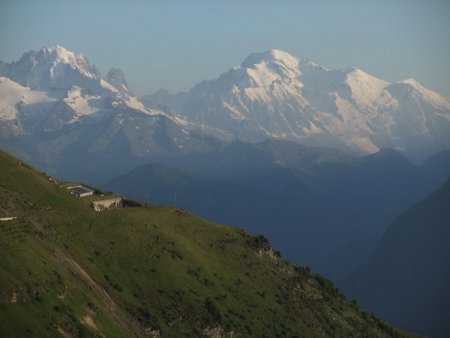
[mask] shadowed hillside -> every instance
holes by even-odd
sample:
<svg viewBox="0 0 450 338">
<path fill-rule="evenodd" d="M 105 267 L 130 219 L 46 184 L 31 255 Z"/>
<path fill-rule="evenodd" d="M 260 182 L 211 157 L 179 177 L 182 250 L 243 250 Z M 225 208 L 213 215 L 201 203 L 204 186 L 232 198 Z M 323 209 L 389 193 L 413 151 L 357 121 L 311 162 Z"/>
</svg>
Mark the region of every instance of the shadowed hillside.
<svg viewBox="0 0 450 338">
<path fill-rule="evenodd" d="M 143 336 L 185 336 L 326 337 L 389 337 L 405 335 L 364 312 L 343 297 L 329 281 L 302 268 L 288 265 L 272 250 L 265 237 L 252 237 L 240 229 L 213 224 L 174 208 L 158 208 L 154 207 L 124 208 L 99 213 L 94 211 L 89 200 L 73 196 L 64 187 L 8 155 L 0 152 L 0 217 L 18 217 L 0 222 L 0 336 L 40 337 L 63 336 L 106 336 L 110 337 Z"/>
<path fill-rule="evenodd" d="M 360 270 L 352 274 L 342 283 L 347 294 L 357 299 L 366 309 L 378 314 L 388 321 L 405 329 L 411 330 L 432 337 L 447 337 L 450 332 L 450 294 L 449 290 L 450 280 L 450 179 L 443 187 L 413 206 L 394 221 L 389 228 L 371 260 Z"/>
<path fill-rule="evenodd" d="M 275 247 L 291 262 L 309 266 L 314 270 L 334 280 L 338 280 L 368 260 L 391 221 L 411 205 L 435 189 L 437 185 L 429 176 L 395 150 L 386 149 L 362 158 L 353 157 L 334 149 L 307 147 L 290 142 L 268 140 L 257 144 L 252 144 L 236 141 L 220 151 L 188 156 L 184 158 L 168 159 L 138 167 L 126 174 L 113 179 L 103 186 L 106 190 L 116 191 L 137 200 L 162 205 L 173 205 L 175 198 L 176 205 L 215 222 L 236 225 L 256 234 L 261 233 L 268 237 Z M 435 167 L 440 168 L 439 162 Z"/>
</svg>

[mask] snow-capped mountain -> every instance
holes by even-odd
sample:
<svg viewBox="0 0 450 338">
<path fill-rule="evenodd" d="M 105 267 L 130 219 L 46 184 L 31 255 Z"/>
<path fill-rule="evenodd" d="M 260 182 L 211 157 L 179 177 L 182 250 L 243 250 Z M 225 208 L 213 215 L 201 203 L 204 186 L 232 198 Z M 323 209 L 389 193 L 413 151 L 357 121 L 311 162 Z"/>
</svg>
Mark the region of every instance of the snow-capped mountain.
<svg viewBox="0 0 450 338">
<path fill-rule="evenodd" d="M 30 119 L 34 121 L 38 116 L 43 114 L 48 117 L 60 116 L 57 124 L 43 126 L 47 131 L 67 123 L 73 123 L 82 117 L 89 116 L 99 112 L 112 111 L 118 108 L 127 108 L 136 110 L 148 115 L 157 115 L 163 113 L 157 110 L 145 108 L 130 91 L 123 72 L 116 68 L 111 69 L 104 78 L 93 64 L 92 66 L 84 55 L 71 52 L 60 46 L 56 46 L 26 53 L 16 62 L 0 64 L 0 95 L 1 99 L 0 122 L 16 120 L 17 132 L 21 131 L 19 127 L 27 129 L 23 122 Z"/>
<path fill-rule="evenodd" d="M 102 78 L 95 66 L 91 65 L 84 55 L 71 52 L 60 46 L 56 46 L 49 48 L 44 48 L 38 51 L 31 51 L 24 54 L 19 61 L 8 64 L 3 63 L 2 67 L 0 67 L 1 74 L 22 85 L 34 89 L 42 88 L 55 90 L 62 89 L 68 89 L 74 85 L 90 89 L 97 89 Z"/>
<path fill-rule="evenodd" d="M 199 135 L 189 128 L 190 124 L 183 119 L 169 116 L 157 108 L 146 107 L 130 91 L 124 73 L 119 69 L 113 67 L 104 78 L 89 62 L 85 56 L 73 53 L 60 46 L 25 53 L 18 62 L 0 63 L 0 146 L 27 160 L 48 172 L 72 178 L 82 178 L 86 181 L 92 181 L 94 176 L 89 176 L 90 172 L 106 177 L 108 169 L 113 176 L 119 173 L 122 167 L 128 170 L 152 157 L 167 155 L 182 154 L 191 150 L 208 149 L 216 144 L 212 138 Z"/>
<path fill-rule="evenodd" d="M 135 159 L 129 159 L 126 164 L 130 166 L 150 156 L 185 154 L 195 149 L 205 151 L 221 144 L 218 139 L 238 138 L 245 141 L 255 141 L 269 138 L 294 140 L 303 144 L 330 147 L 355 153 L 372 153 L 382 148 L 395 148 L 407 154 L 409 158 L 418 161 L 439 151 L 450 148 L 450 103 L 447 99 L 425 88 L 413 80 L 390 83 L 376 78 L 356 68 L 329 70 L 310 62 L 306 62 L 279 50 L 251 54 L 239 65 L 222 74 L 216 79 L 198 84 L 187 93 L 172 95 L 163 90 L 139 100 L 131 92 L 123 72 L 113 67 L 105 77 L 82 55 L 71 52 L 60 46 L 25 53 L 18 61 L 10 63 L 0 62 L 0 143 L 2 147 L 26 158 L 37 166 L 53 168 L 69 163 L 66 159 L 75 153 L 81 156 L 83 152 L 95 155 L 105 151 L 112 155 L 115 147 Z"/>
<path fill-rule="evenodd" d="M 283 51 L 273 49 L 266 52 L 251 54 L 239 65 L 222 74 L 216 79 L 202 82 L 194 87 L 187 93 L 170 97 L 163 91 L 143 98 L 142 102 L 164 105 L 198 124 L 224 130 L 231 136 L 247 141 L 255 141 L 269 138 L 290 139 L 309 145 L 329 146 L 356 153 L 372 153 L 386 147 L 394 148 L 407 154 L 414 160 L 419 160 L 433 153 L 450 147 L 450 101 L 442 96 L 425 88 L 413 79 L 394 83 L 389 83 L 368 74 L 357 68 L 349 68 L 341 70 L 330 70 L 310 62 L 301 60 Z"/>
</svg>

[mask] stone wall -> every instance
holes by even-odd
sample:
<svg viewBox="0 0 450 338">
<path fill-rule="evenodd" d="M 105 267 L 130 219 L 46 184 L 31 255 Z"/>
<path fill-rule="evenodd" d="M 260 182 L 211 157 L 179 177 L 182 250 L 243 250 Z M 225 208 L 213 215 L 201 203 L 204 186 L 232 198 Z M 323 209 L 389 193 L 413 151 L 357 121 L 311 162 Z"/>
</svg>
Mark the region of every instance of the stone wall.
<svg viewBox="0 0 450 338">
<path fill-rule="evenodd" d="M 92 202 L 93 207 L 95 211 L 103 211 L 117 208 L 121 208 L 123 205 L 122 198 L 120 197 L 115 197 L 117 198 L 113 198 L 102 200 Z"/>
</svg>

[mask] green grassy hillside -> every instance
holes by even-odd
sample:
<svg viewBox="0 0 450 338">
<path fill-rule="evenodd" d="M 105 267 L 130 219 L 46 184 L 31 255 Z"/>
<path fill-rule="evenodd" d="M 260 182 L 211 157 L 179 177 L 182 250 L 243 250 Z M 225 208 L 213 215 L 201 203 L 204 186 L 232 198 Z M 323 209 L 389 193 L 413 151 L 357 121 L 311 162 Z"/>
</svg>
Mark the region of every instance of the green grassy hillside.
<svg viewBox="0 0 450 338">
<path fill-rule="evenodd" d="M 91 208 L 89 200 L 75 197 L 59 184 L 50 181 L 42 174 L 4 153 L 0 153 L 0 217 L 18 217 L 14 220 L 0 222 L 0 337 L 71 337 L 184 336 L 326 337 L 368 337 L 407 336 L 362 311 L 353 303 L 347 300 L 325 279 L 312 274 L 306 269 L 288 265 L 271 249 L 269 243 L 262 237 L 252 237 L 239 229 L 213 224 L 178 209 L 163 207 L 124 208 L 98 213 Z"/>
</svg>

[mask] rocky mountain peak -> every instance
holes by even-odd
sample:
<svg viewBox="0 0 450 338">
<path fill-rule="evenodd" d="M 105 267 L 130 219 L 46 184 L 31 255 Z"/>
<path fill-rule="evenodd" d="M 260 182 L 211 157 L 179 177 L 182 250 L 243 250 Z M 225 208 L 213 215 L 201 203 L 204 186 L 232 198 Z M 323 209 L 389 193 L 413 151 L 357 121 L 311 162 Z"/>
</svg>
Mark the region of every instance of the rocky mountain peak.
<svg viewBox="0 0 450 338">
<path fill-rule="evenodd" d="M 111 68 L 108 72 L 105 78 L 107 82 L 114 86 L 117 90 L 122 91 L 129 93 L 130 93 L 128 84 L 126 80 L 124 72 L 120 69 L 118 68 Z"/>
<path fill-rule="evenodd" d="M 43 48 L 37 51 L 31 51 L 24 54 L 17 62 L 5 63 L 1 68 L 2 76 L 6 76 L 22 85 L 34 88 L 68 89 L 74 84 L 83 87 L 91 87 L 100 80 L 101 76 L 95 66 L 91 65 L 84 55 L 71 52 L 60 45 L 48 48 Z"/>
</svg>

